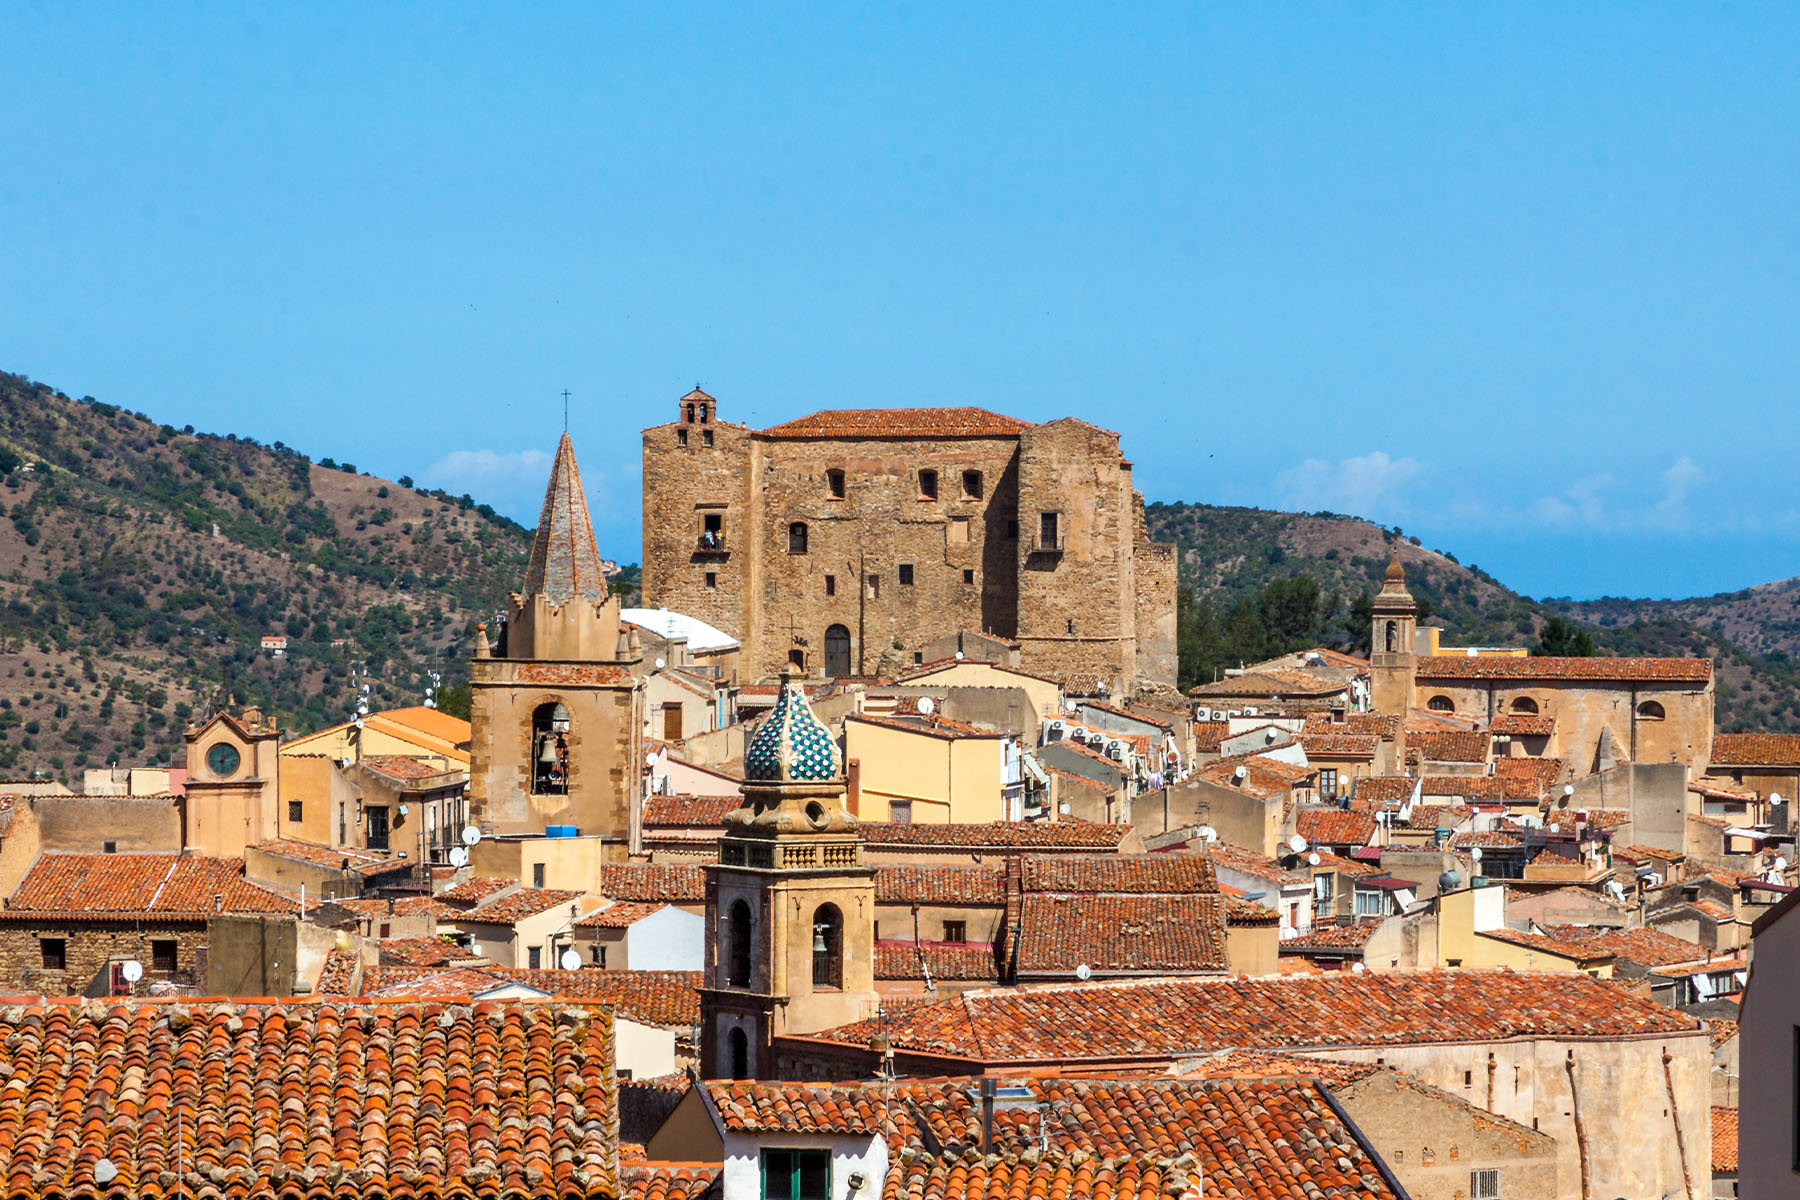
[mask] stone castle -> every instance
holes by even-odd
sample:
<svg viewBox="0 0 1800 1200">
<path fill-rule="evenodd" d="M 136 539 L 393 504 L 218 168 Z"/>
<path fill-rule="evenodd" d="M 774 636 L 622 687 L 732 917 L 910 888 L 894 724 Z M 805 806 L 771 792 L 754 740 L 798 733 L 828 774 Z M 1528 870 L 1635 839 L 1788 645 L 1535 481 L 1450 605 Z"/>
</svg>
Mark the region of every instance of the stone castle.
<svg viewBox="0 0 1800 1200">
<path fill-rule="evenodd" d="M 1176 682 L 1176 563 L 1173 545 L 1151 543 L 1119 435 L 1070 417 L 1038 425 L 977 408 L 826 410 L 762 430 L 720 420 L 715 398 L 698 389 L 681 398 L 677 420 L 643 431 L 643 589 L 646 602 L 697 617 L 740 639 L 746 678 L 772 675 L 787 666 L 823 676 L 893 674 L 924 660 L 924 646 L 950 632 L 979 632 L 1017 642 L 1021 668 L 1066 680 L 1072 692 L 1124 691 Z"/>
</svg>

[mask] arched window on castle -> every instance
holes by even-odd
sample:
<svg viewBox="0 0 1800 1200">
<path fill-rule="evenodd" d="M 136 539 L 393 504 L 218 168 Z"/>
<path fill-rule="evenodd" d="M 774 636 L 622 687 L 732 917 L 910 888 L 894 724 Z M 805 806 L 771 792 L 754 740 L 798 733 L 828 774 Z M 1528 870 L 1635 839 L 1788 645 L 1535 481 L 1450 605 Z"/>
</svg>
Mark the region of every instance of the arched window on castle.
<svg viewBox="0 0 1800 1200">
<path fill-rule="evenodd" d="M 741 1027 L 733 1027 L 728 1037 L 729 1047 L 729 1074 L 732 1079 L 740 1080 L 749 1078 L 749 1052 L 747 1035 Z"/>
<path fill-rule="evenodd" d="M 1390 620 L 1386 623 L 1385 632 L 1385 652 L 1395 654 L 1398 650 L 1398 622 Z"/>
<path fill-rule="evenodd" d="M 1427 707 L 1430 711 L 1439 712 L 1454 712 L 1454 703 L 1448 695 L 1439 694 L 1431 697 L 1427 703 Z"/>
<path fill-rule="evenodd" d="M 541 795 L 566 795 L 568 791 L 569 759 L 569 736 L 572 730 L 571 714 L 563 703 L 556 701 L 539 705 L 533 712 L 529 752 L 531 763 L 531 793 Z"/>
<path fill-rule="evenodd" d="M 815 910 L 813 921 L 813 958 L 812 981 L 814 989 L 838 989 L 842 987 L 843 921 L 839 909 L 834 905 L 827 903 Z"/>
<path fill-rule="evenodd" d="M 1538 703 L 1530 697 L 1521 696 L 1513 699 L 1510 705 L 1510 709 L 1513 713 L 1526 714 L 1536 714 L 1540 711 Z"/>
<path fill-rule="evenodd" d="M 729 910 L 728 931 L 729 951 L 728 984 L 735 987 L 746 987 L 750 985 L 752 970 L 752 919 L 749 907 L 745 901 L 737 900 Z"/>
<path fill-rule="evenodd" d="M 788 529 L 788 553 L 796 555 L 803 555 L 808 553 L 808 527 L 806 523 L 797 521 L 789 524 Z"/>
<path fill-rule="evenodd" d="M 1659 721 L 1665 719 L 1666 713 L 1663 705 L 1659 702 L 1652 700 L 1646 700 L 1639 704 L 1636 711 L 1639 718 L 1643 720 L 1655 720 Z"/>
</svg>

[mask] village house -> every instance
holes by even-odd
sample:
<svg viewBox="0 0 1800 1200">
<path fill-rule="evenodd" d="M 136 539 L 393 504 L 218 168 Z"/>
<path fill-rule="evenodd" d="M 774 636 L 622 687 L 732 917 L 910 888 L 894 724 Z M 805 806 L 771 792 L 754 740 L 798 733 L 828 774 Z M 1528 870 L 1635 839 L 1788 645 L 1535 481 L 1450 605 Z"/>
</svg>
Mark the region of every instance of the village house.
<svg viewBox="0 0 1800 1200">
<path fill-rule="evenodd" d="M 846 797 L 850 813 L 871 821 L 907 824 L 983 823 L 1024 819 L 1024 776 L 1018 739 L 944 717 L 934 711 L 887 716 L 853 715 L 844 720 L 844 754 L 856 768 Z"/>
</svg>

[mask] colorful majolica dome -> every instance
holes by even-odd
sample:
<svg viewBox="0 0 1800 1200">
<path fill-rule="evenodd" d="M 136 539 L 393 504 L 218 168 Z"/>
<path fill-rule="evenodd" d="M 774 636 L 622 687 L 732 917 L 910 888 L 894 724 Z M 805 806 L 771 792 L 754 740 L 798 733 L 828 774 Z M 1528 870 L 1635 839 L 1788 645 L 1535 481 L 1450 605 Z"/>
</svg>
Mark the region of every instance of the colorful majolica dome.
<svg viewBox="0 0 1800 1200">
<path fill-rule="evenodd" d="M 745 760 L 745 779 L 751 782 L 830 782 L 840 776 L 839 751 L 829 732 L 812 711 L 801 688 L 785 671 L 775 705 L 748 745 Z"/>
</svg>

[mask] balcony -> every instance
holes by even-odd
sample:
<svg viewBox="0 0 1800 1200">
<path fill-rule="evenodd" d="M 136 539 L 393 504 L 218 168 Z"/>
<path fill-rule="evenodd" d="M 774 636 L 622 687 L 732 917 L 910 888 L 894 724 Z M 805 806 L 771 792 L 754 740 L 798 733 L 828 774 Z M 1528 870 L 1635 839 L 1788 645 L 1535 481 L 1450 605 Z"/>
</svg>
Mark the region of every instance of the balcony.
<svg viewBox="0 0 1800 1200">
<path fill-rule="evenodd" d="M 697 535 L 694 552 L 694 558 L 722 559 L 728 556 L 729 552 L 727 540 L 723 533 L 707 531 Z"/>
</svg>

